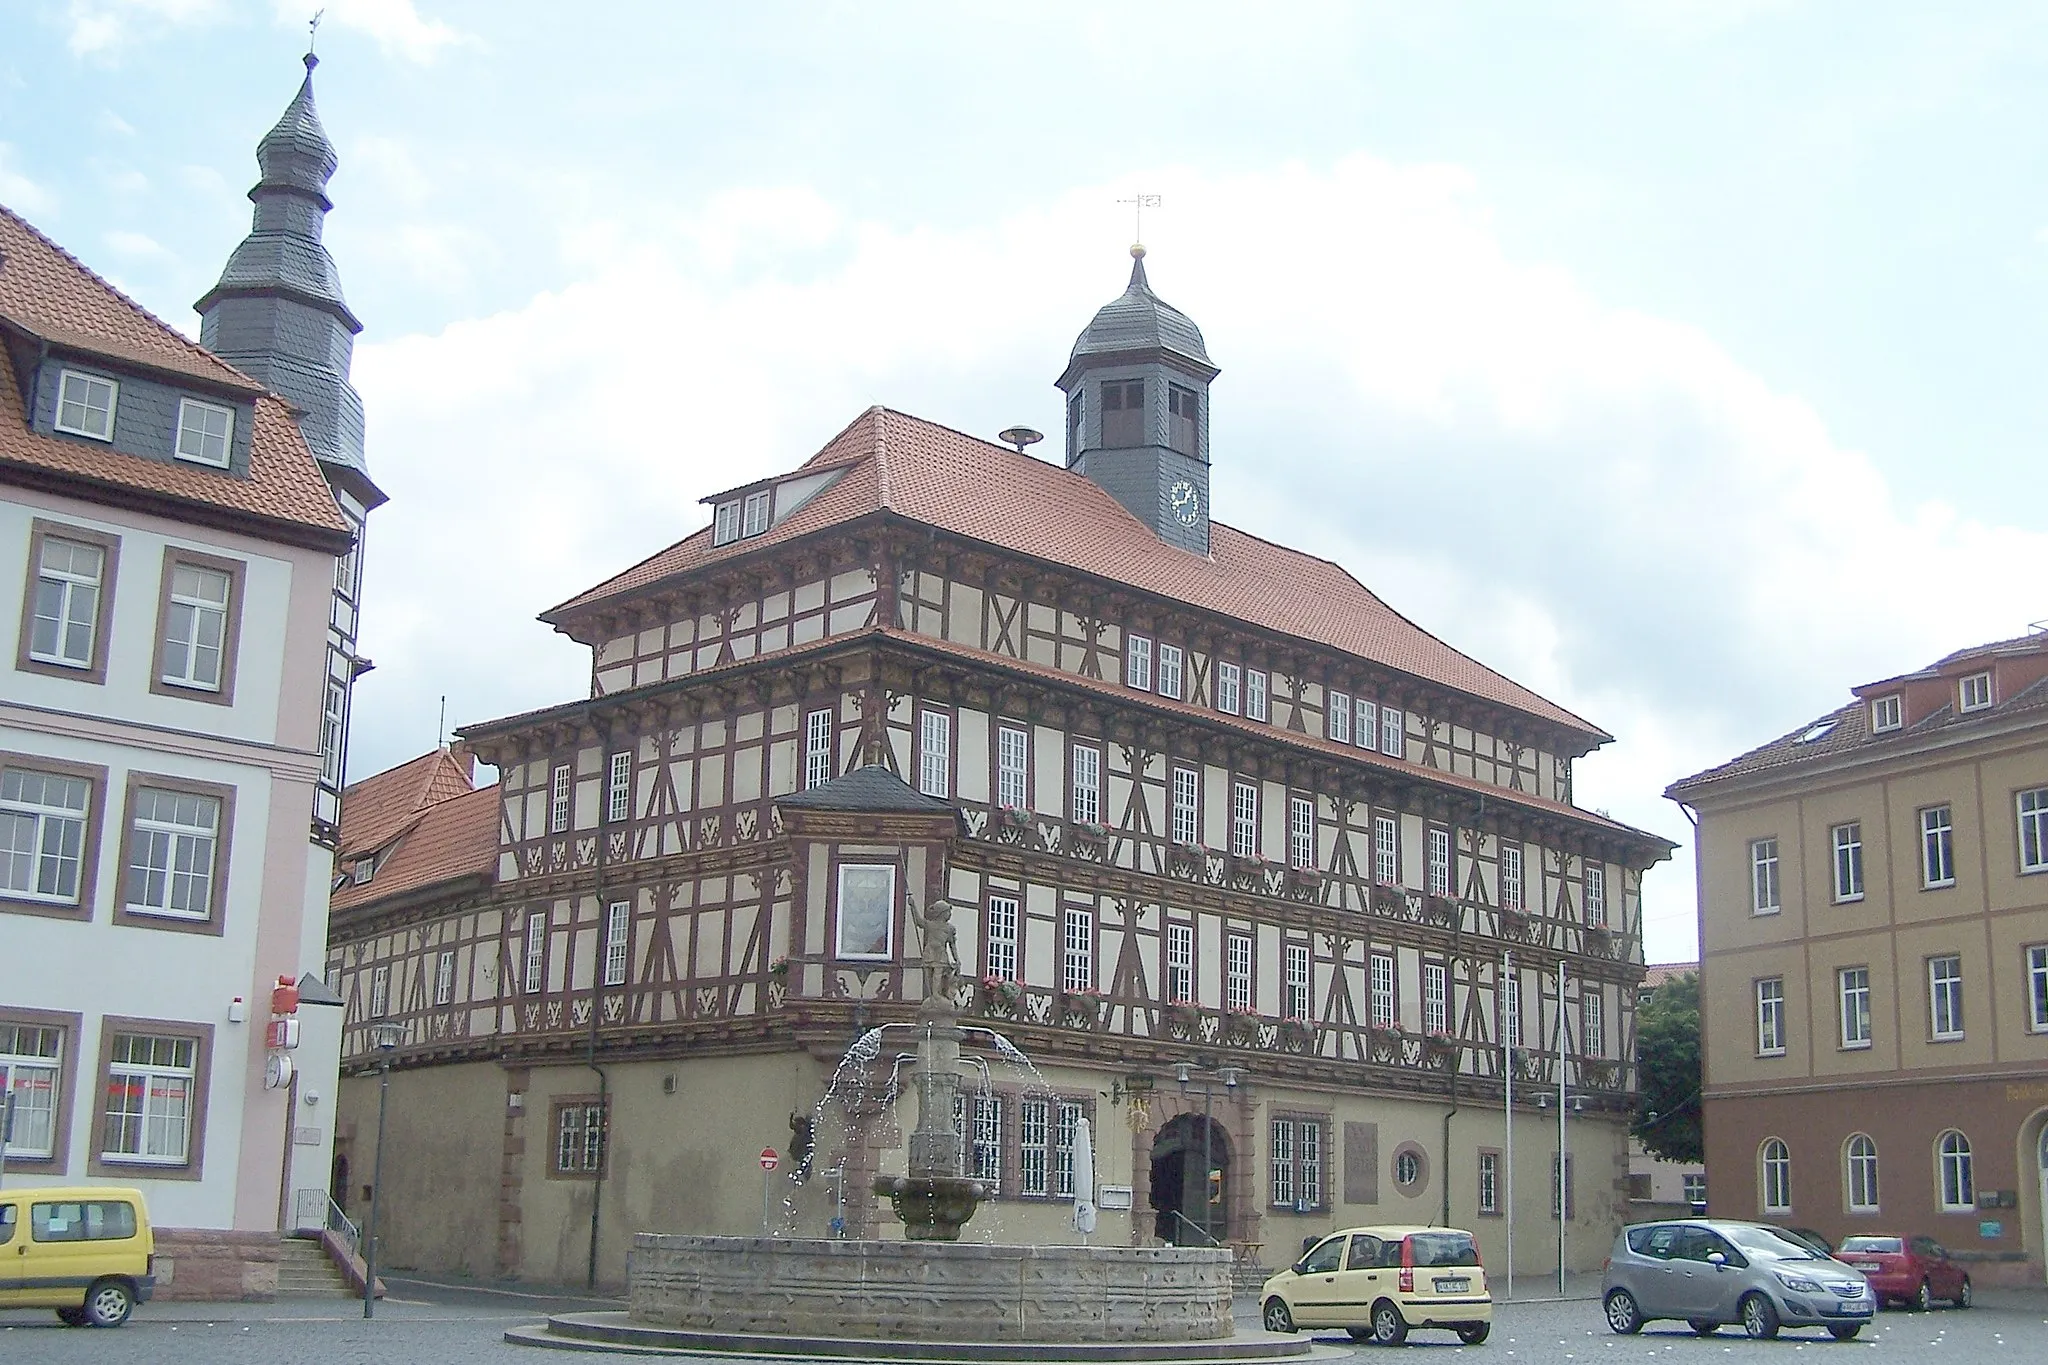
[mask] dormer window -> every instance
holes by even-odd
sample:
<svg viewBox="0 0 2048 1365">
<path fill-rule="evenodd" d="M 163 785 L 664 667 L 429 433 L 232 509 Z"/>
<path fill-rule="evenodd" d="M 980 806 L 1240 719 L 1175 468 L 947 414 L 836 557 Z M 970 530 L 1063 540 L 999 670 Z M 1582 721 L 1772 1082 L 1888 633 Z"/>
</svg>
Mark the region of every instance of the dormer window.
<svg viewBox="0 0 2048 1365">
<path fill-rule="evenodd" d="M 1959 684 L 1960 711 L 1967 712 L 1988 709 L 1993 703 L 1992 676 L 1989 670 L 1964 677 Z"/>
<path fill-rule="evenodd" d="M 743 504 L 741 537 L 749 537 L 761 534 L 769 528 L 770 520 L 771 490 L 763 489 L 747 496 Z"/>
<path fill-rule="evenodd" d="M 180 401 L 176 454 L 179 459 L 219 468 L 227 468 L 230 462 L 234 415 L 231 408 L 190 399 Z"/>
<path fill-rule="evenodd" d="M 757 536 L 765 532 L 770 526 L 773 490 L 765 488 L 744 496 L 716 504 L 714 523 L 714 545 L 725 545 L 742 538 Z"/>
<path fill-rule="evenodd" d="M 1141 379 L 1107 381 L 1103 386 L 1102 443 L 1107 448 L 1128 448 L 1145 444 L 1145 381 Z"/>
<path fill-rule="evenodd" d="M 1194 390 L 1175 384 L 1168 384 L 1168 446 L 1178 452 L 1192 456 L 1198 455 L 1199 396 Z"/>
<path fill-rule="evenodd" d="M 719 503 L 715 511 L 714 534 L 714 545 L 725 545 L 739 538 L 740 516 L 740 502 L 736 500 Z"/>
<path fill-rule="evenodd" d="M 1883 733 L 1900 729 L 1903 723 L 1901 695 L 1894 693 L 1874 699 L 1871 704 L 1871 728 L 1874 733 Z"/>
<path fill-rule="evenodd" d="M 114 381 L 95 375 L 67 369 L 61 372 L 57 410 L 54 423 L 56 431 L 110 442 L 113 438 L 113 421 L 119 386 Z"/>
<path fill-rule="evenodd" d="M 377 859 L 373 853 L 359 858 L 352 866 L 352 882 L 357 885 L 369 883 L 374 875 Z"/>
</svg>

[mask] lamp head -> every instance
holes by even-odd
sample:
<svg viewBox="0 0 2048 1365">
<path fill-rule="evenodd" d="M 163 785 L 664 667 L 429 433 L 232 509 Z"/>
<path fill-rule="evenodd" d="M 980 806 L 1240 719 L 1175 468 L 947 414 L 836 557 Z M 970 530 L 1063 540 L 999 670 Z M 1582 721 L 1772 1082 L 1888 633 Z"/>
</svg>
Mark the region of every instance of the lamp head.
<svg viewBox="0 0 2048 1365">
<path fill-rule="evenodd" d="M 1190 1079 L 1190 1065 L 1185 1062 L 1181 1062 L 1176 1065 L 1176 1077 L 1179 1084 L 1186 1085 Z"/>
<path fill-rule="evenodd" d="M 381 1053 L 388 1054 L 397 1048 L 402 1036 L 402 1026 L 394 1022 L 384 1022 L 372 1026 L 372 1041 L 375 1048 Z"/>
<path fill-rule="evenodd" d="M 1219 1069 L 1217 1073 L 1218 1077 L 1227 1088 L 1235 1088 L 1243 1078 L 1244 1072 L 1242 1068 L 1231 1066 L 1226 1066 Z"/>
</svg>

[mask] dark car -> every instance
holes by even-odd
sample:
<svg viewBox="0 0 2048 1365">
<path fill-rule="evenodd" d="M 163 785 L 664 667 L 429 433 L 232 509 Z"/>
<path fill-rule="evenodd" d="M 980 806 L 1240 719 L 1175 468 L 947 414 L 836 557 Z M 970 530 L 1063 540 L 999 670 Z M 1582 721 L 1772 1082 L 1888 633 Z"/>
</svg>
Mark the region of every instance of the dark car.
<svg viewBox="0 0 2048 1365">
<path fill-rule="evenodd" d="M 1973 1297 L 1969 1276 L 1939 1243 L 1927 1236 L 1858 1235 L 1845 1238 L 1836 1257 L 1864 1274 L 1879 1301 L 1904 1304 L 1922 1312 L 1930 1309 L 1933 1299 L 1943 1299 L 1958 1308 L 1969 1308 Z"/>
</svg>

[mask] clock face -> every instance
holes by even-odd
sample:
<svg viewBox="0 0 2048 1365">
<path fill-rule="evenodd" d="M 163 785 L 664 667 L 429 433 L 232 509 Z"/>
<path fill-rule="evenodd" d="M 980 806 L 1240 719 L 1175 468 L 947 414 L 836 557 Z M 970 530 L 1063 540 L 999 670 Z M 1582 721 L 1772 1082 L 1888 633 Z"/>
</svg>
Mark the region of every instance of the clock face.
<svg viewBox="0 0 2048 1365">
<path fill-rule="evenodd" d="M 1184 525 L 1193 526 L 1200 515 L 1200 492 L 1192 483 L 1184 479 L 1175 482 L 1168 491 L 1170 506 L 1175 516 Z"/>
</svg>

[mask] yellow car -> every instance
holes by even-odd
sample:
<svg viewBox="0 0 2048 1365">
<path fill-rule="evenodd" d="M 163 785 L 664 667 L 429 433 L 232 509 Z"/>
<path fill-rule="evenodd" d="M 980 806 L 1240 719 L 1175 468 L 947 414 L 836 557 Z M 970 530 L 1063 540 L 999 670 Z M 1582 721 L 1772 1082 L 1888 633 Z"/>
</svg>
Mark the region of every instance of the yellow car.
<svg viewBox="0 0 2048 1365">
<path fill-rule="evenodd" d="M 0 1309 L 51 1308 L 67 1325 L 116 1327 L 127 1320 L 135 1304 L 148 1301 L 154 1290 L 153 1236 L 142 1192 L 133 1188 L 75 1187 L 0 1189 Z"/>
<path fill-rule="evenodd" d="M 1268 1279 L 1261 1290 L 1262 1322 L 1269 1332 L 1292 1332 L 1302 1328 L 1342 1327 L 1354 1338 L 1384 1345 L 1400 1345 L 1416 1327 L 1454 1330 L 1461 1341 L 1472 1346 L 1488 1339 L 1493 1309 L 1484 1271 L 1472 1233 L 1458 1229 L 1401 1225 L 1359 1227 L 1333 1233 L 1312 1246 L 1296 1264 Z"/>
</svg>

